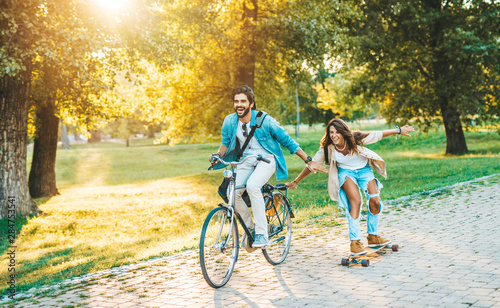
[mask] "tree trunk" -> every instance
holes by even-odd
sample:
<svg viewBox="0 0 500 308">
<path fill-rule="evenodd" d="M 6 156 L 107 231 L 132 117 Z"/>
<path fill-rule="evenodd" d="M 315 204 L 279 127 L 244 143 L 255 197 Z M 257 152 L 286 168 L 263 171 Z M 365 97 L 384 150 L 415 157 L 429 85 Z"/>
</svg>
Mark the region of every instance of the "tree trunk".
<svg viewBox="0 0 500 308">
<path fill-rule="evenodd" d="M 73 126 L 70 127 L 72 133 L 73 132 L 74 132 L 75 140 L 75 141 L 79 141 L 83 139 L 81 138 L 80 137 L 80 132 L 79 132 L 77 127 Z"/>
<path fill-rule="evenodd" d="M 435 92 L 438 97 L 439 105 L 443 119 L 444 128 L 446 133 L 446 154 L 464 154 L 468 152 L 464 133 L 460 119 L 460 113 L 454 103 L 447 90 L 452 74 L 448 68 L 450 66 L 445 54 L 441 49 L 435 47 L 434 76 Z M 436 22 L 436 38 L 443 36 L 440 22 Z M 438 46 L 438 42 L 434 42 L 434 46 Z"/>
<path fill-rule="evenodd" d="M 247 6 L 246 2 L 243 3 L 243 23 L 241 39 L 242 39 L 240 52 L 236 80 L 237 84 L 236 86 L 246 85 L 254 89 L 255 67 L 256 55 L 255 36 L 255 29 L 257 20 L 258 6 L 257 0 L 250 0 L 250 7 Z"/>
<path fill-rule="evenodd" d="M 438 47 L 443 39 L 444 33 L 442 24 L 442 20 L 438 19 L 434 26 L 434 32 L 432 36 L 432 41 L 431 45 L 435 51 L 434 53 L 435 57 L 433 65 L 433 72 L 435 87 L 435 92 L 438 98 L 446 134 L 447 143 L 446 150 L 446 154 L 454 154 L 454 155 L 467 153 L 468 151 L 464 134 L 460 118 L 460 113 L 449 94 L 447 88 L 449 85 L 453 75 L 449 69 L 450 65 L 448 61 L 445 53 L 442 49 Z M 433 1 L 433 6 L 436 11 L 441 10 L 441 6 L 440 1 Z"/>
<path fill-rule="evenodd" d="M 155 138 L 155 126 L 157 125 L 152 125 L 148 127 L 147 132 L 148 138 Z"/>
<path fill-rule="evenodd" d="M 64 124 L 62 124 L 62 132 L 61 136 L 63 148 L 64 146 L 66 149 L 70 149 L 70 145 L 68 133 L 67 126 Z"/>
<path fill-rule="evenodd" d="M 36 118 L 36 135 L 34 144 L 33 157 L 29 179 L 29 187 L 30 193 L 33 198 L 46 197 L 50 197 L 59 193 L 56 187 L 56 170 L 55 172 L 58 135 L 59 118 L 55 114 L 55 102 L 50 101 L 45 104 L 41 104 L 37 107 Z"/>
<path fill-rule="evenodd" d="M 458 110 L 454 104 L 442 99 L 440 106 L 444 124 L 445 128 L 447 145 L 446 148 L 446 154 L 464 154 L 468 152 L 468 150 L 462 126 L 460 119 L 460 114 Z"/>
<path fill-rule="evenodd" d="M 28 111 L 31 71 L 29 63 L 26 63 L 27 70 L 20 73 L 15 77 L 7 76 L 0 77 L 0 219 L 6 218 L 10 215 L 9 210 L 15 210 L 17 215 L 23 217 L 28 215 L 41 213 L 36 204 L 32 199 L 29 192 L 26 168 L 28 125 Z"/>
<path fill-rule="evenodd" d="M 101 142 L 102 137 L 101 136 L 101 132 L 97 130 L 93 130 L 91 131 L 90 132 L 91 136 L 88 140 L 88 143 L 94 143 Z"/>
</svg>

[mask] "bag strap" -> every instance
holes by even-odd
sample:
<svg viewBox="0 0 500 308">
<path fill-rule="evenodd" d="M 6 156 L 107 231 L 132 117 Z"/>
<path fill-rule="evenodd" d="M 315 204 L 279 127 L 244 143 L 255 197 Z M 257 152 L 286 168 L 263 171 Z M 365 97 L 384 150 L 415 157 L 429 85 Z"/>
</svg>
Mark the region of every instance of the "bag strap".
<svg viewBox="0 0 500 308">
<path fill-rule="evenodd" d="M 328 156 L 328 146 L 325 146 L 324 149 L 324 153 L 325 161 L 326 165 L 330 165 L 330 162 Z"/>
<path fill-rule="evenodd" d="M 263 112 L 261 111 L 259 111 L 256 116 L 255 123 L 256 124 L 252 127 L 250 132 L 245 142 L 237 155 L 236 160 L 239 160 L 243 154 L 244 151 L 248 145 L 248 144 L 253 136 L 256 129 L 256 128 L 261 127 L 264 119 L 267 114 L 265 114 L 262 118 Z"/>
</svg>

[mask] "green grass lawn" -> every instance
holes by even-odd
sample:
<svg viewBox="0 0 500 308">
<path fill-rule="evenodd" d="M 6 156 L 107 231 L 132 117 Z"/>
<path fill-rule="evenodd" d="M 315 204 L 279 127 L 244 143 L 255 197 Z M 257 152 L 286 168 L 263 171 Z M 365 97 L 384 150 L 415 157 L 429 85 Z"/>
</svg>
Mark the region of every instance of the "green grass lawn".
<svg viewBox="0 0 500 308">
<path fill-rule="evenodd" d="M 197 246 L 204 218 L 220 200 L 216 192 L 221 179 L 221 171 L 207 172 L 209 154 L 217 150 L 218 144 L 165 146 L 153 144 L 153 140 L 134 140 L 127 149 L 123 144 L 109 143 L 73 145 L 70 150 L 59 148 L 57 156 L 57 183 L 61 194 L 52 198 L 38 200 L 42 215 L 18 220 L 17 261 L 17 286 L 19 291 L 63 280 L 70 277 L 172 253 Z M 411 138 L 385 138 L 381 142 L 368 146 L 382 156 L 387 163 L 388 179 L 379 178 L 384 185 L 381 199 L 386 200 L 500 172 L 500 136 L 495 132 L 471 132 L 466 134 L 470 154 L 459 156 L 445 156 L 445 134 L 441 131 L 428 134 L 415 133 Z M 337 211 L 336 204 L 329 200 L 326 188 L 326 174 L 316 174 L 305 178 L 298 188 L 288 192 L 296 209 L 297 223 L 318 215 L 331 214 Z M 304 150 L 312 157 L 317 150 L 324 129 L 317 126 L 301 132 L 299 142 Z M 291 180 L 302 170 L 304 164 L 297 156 L 285 154 Z M 0 260 L 0 281 L 7 281 L 7 258 Z M 369 129 L 387 129 L 382 122 L 363 126 Z M 0 251 L 4 257 L 8 243 L 4 240 L 0 245 Z M 6 221 L 0 221 L 0 230 L 6 230 Z M 0 285 L 0 294 L 4 294 L 7 284 Z M 352 128 L 359 128 L 360 124 L 352 124 Z"/>
</svg>

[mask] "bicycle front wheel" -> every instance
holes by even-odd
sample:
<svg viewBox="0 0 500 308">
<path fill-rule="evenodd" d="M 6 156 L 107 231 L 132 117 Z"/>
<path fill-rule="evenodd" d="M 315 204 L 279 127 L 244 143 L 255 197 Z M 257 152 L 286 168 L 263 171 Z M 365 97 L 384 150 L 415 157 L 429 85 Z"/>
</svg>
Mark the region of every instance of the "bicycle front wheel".
<svg viewBox="0 0 500 308">
<path fill-rule="evenodd" d="M 236 222 L 233 216 L 229 217 L 230 211 L 223 207 L 219 207 L 212 210 L 208 215 L 203 226 L 200 241 L 199 251 L 200 255 L 200 263 L 203 275 L 207 283 L 214 288 L 218 288 L 224 286 L 229 280 L 232 274 L 238 255 L 239 246 L 238 245 L 238 234 Z"/>
<path fill-rule="evenodd" d="M 291 221 L 290 206 L 284 195 L 278 192 L 274 192 L 272 196 L 273 198 L 267 206 L 266 211 L 268 226 L 269 239 L 270 243 L 263 251 L 264 256 L 268 262 L 274 265 L 282 263 L 285 259 L 289 250 L 291 242 L 292 228 Z"/>
</svg>

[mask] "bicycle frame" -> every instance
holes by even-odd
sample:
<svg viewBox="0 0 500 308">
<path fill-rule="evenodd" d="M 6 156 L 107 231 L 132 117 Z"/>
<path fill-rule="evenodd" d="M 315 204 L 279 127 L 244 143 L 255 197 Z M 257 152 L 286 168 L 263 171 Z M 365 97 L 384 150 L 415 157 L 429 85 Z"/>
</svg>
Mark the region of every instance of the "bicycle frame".
<svg viewBox="0 0 500 308">
<path fill-rule="evenodd" d="M 286 203 L 282 205 L 288 209 L 287 211 L 283 210 L 283 217 L 280 217 L 280 215 L 276 215 L 277 218 L 279 223 L 279 228 L 276 230 L 272 230 L 274 231 L 268 235 L 270 239 L 277 234 L 278 234 L 283 231 L 283 227 L 284 223 L 288 217 L 288 215 L 291 215 L 291 207 L 289 203 L 289 201 L 287 197 L 287 193 L 288 191 L 286 190 L 284 195 L 283 193 L 278 191 L 279 194 L 283 196 L 284 203 Z M 271 199 L 272 204 L 272 207 L 276 213 L 278 213 L 278 209 L 277 209 L 275 204 L 274 203 L 274 197 L 275 196 L 271 195 L 272 201 Z M 284 236 L 283 236 L 279 238 L 272 241 L 271 241 L 270 245 L 271 245 L 284 239 L 286 237 Z M 277 189 L 275 188 L 271 191 L 271 193 Z"/>
<path fill-rule="evenodd" d="M 228 191 L 228 204 L 219 203 L 217 208 L 212 209 L 205 220 L 201 233 L 199 249 L 201 270 L 206 281 L 211 287 L 220 288 L 228 282 L 232 274 L 237 260 L 240 247 L 244 245 L 249 253 L 258 248 L 251 247 L 255 238 L 252 234 L 235 207 L 237 191 L 246 187 L 236 187 L 235 181 L 237 174 L 227 169 L 224 173 L 224 177 L 229 180 Z M 287 193 L 282 191 L 288 189 L 283 185 L 274 186 L 266 182 L 262 191 L 264 195 L 266 215 L 270 244 L 261 248 L 266 260 L 274 266 L 284 261 L 290 248 L 291 232 L 291 219 L 293 215 Z M 252 156 L 257 157 L 258 161 L 271 162 L 259 155 L 246 156 L 241 162 L 225 162 L 217 156 L 213 157 L 212 162 L 218 159 L 225 165 L 234 167 L 235 172 L 238 165 L 242 164 L 245 160 Z M 248 238 L 240 245 L 239 241 L 238 220 Z M 286 231 L 284 236 L 280 236 L 280 232 Z"/>
<path fill-rule="evenodd" d="M 234 167 L 234 173 L 230 176 L 228 203 L 226 206 L 224 203 L 219 203 L 219 206 L 226 208 L 229 212 L 227 217 L 236 217 L 236 219 L 231 219 L 231 229 L 237 218 L 240 223 L 244 231 L 251 241 L 252 242 L 255 240 L 252 234 L 237 211 L 235 209 L 236 194 L 236 190 L 241 189 L 245 189 L 245 187 L 235 188 L 235 179 L 237 175 L 237 166 L 245 161 L 228 163 L 224 161 L 218 157 L 221 162 L 229 166 L 230 165 Z M 271 237 L 275 235 L 283 230 L 283 221 L 287 220 L 287 215 L 290 215 L 291 209 L 287 195 L 287 190 L 284 196 L 285 205 L 282 205 L 287 207 L 289 211 L 283 211 L 284 213 L 283 217 L 281 218 L 277 215 L 280 228 L 268 235 Z M 283 239 L 284 237 L 278 239 L 271 242 L 270 245 Z M 258 156 L 258 159 L 267 162 L 261 155 Z M 277 213 L 277 210 L 274 204 L 274 200 L 272 200 L 274 209 Z M 257 155 L 250 155 L 244 159 L 246 159 L 252 156 L 257 156 Z M 276 190 L 276 188 L 272 187 L 272 191 Z M 283 195 L 280 191 L 279 193 Z"/>
</svg>

